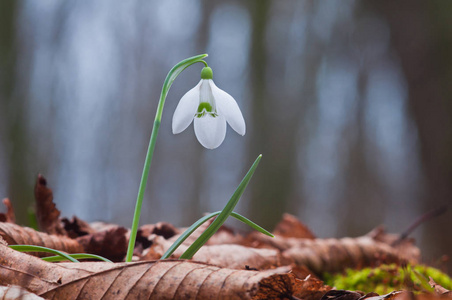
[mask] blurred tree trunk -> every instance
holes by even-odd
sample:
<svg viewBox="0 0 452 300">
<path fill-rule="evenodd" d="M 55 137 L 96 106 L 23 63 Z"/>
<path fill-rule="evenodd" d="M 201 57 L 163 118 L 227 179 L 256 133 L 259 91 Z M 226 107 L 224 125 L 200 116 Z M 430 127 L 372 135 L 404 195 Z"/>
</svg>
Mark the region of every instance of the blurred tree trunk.
<svg viewBox="0 0 452 300">
<path fill-rule="evenodd" d="M 449 210 L 446 215 L 440 216 L 424 225 L 423 243 L 428 247 L 424 253 L 434 260 L 445 254 L 452 255 L 452 238 L 450 232 L 452 225 L 451 204 L 452 194 L 452 84 L 452 17 L 452 2 L 442 1 L 425 1 L 419 0 L 398 2 L 388 1 L 375 1 L 371 2 L 387 19 L 392 30 L 393 45 L 398 52 L 401 64 L 404 71 L 408 86 L 410 110 L 417 127 L 421 152 L 423 172 L 426 180 L 426 192 L 423 198 L 422 209 L 427 211 L 445 204 L 449 204 Z M 449 271 L 452 271 L 452 264 L 449 260 Z"/>
<path fill-rule="evenodd" d="M 269 94 L 271 89 L 266 86 L 268 72 L 275 72 L 284 76 L 284 66 L 277 70 L 268 70 L 266 66 L 271 65 L 267 59 L 268 55 L 267 42 L 268 37 L 267 32 L 270 17 L 271 5 L 273 1 L 247 1 L 252 23 L 252 31 L 250 51 L 250 82 L 252 98 L 250 102 L 250 119 L 249 124 L 250 140 L 248 161 L 254 161 L 258 154 L 263 153 L 263 158 L 253 180 L 253 184 L 250 187 L 251 193 L 250 210 L 249 215 L 253 220 L 266 227 L 270 228 L 280 219 L 282 214 L 287 211 L 289 201 L 293 193 L 293 184 L 296 159 L 296 146 L 298 141 L 294 138 L 298 129 L 299 118 L 286 118 L 282 120 L 277 114 L 282 110 L 272 111 L 272 107 L 285 104 L 287 99 L 274 99 Z M 284 55 L 285 45 L 281 45 L 280 52 Z M 282 91 L 279 96 L 286 95 Z"/>
<path fill-rule="evenodd" d="M 253 131 L 250 135 L 249 156 L 247 161 L 254 161 L 257 155 L 263 153 L 263 158 L 258 170 L 254 175 L 253 184 L 248 188 L 251 192 L 250 211 L 249 216 L 255 221 L 264 226 L 269 226 L 265 219 L 275 213 L 279 213 L 275 210 L 281 210 L 281 206 L 274 204 L 284 196 L 278 193 L 283 190 L 284 184 L 280 187 L 277 182 L 282 176 L 275 174 L 278 171 L 273 167 L 277 162 L 273 160 L 273 156 L 269 153 L 271 149 L 269 134 L 271 134 L 271 117 L 266 112 L 266 107 L 269 107 L 270 98 L 268 100 L 266 89 L 267 55 L 265 39 L 266 35 L 267 23 L 271 2 L 267 0 L 261 1 L 251 1 L 247 2 L 251 18 L 251 28 L 250 63 L 250 83 L 252 99 L 250 102 L 250 110 L 249 131 Z"/>
<path fill-rule="evenodd" d="M 12 0 L 0 1 L 0 18 L 2 21 L 0 28 L 0 106 L 2 123 L 1 136 L 3 140 L 1 144 L 3 148 L 1 151 L 5 152 L 6 165 L 1 166 L 6 174 L 5 182 L 8 186 L 8 195 L 0 195 L 3 197 L 9 197 L 16 208 L 17 220 L 20 224 L 25 221 L 27 203 L 32 200 L 33 189 L 27 180 L 27 159 L 26 155 L 27 147 L 27 142 L 25 116 L 25 103 L 21 97 L 21 92 L 15 87 L 18 46 L 17 48 L 16 21 L 21 2 Z"/>
<path fill-rule="evenodd" d="M 375 177 L 375 173 L 369 166 L 366 160 L 366 146 L 365 119 L 366 105 L 365 96 L 368 78 L 366 69 L 362 69 L 359 73 L 358 78 L 357 93 L 359 99 L 356 104 L 356 117 L 349 130 L 354 132 L 355 138 L 351 139 L 350 149 L 348 153 L 345 175 L 346 185 L 350 187 L 346 189 L 341 204 L 341 218 L 338 225 L 339 232 L 343 232 L 350 236 L 357 236 L 364 233 L 362 224 L 368 223 L 373 224 L 378 224 L 381 220 L 383 214 L 382 207 L 382 198 L 377 192 L 383 189 L 374 187 L 378 182 L 378 178 Z M 364 213 L 370 202 L 372 205 L 372 214 L 368 214 Z M 381 204 L 376 207 L 376 203 Z"/>
<path fill-rule="evenodd" d="M 324 44 L 309 25 L 304 29 L 299 22 L 300 18 L 305 18 L 305 22 L 309 24 L 315 19 L 316 2 L 290 2 L 289 7 L 281 8 L 273 2 L 261 1 L 248 1 L 248 5 L 252 21 L 252 31 L 250 61 L 250 81 L 252 97 L 251 105 L 249 161 L 253 161 L 259 153 L 263 153 L 263 159 L 250 187 L 251 192 L 250 213 L 252 219 L 269 228 L 279 221 L 285 211 L 296 215 L 303 200 L 301 191 L 303 182 L 298 175 L 298 155 L 306 150 L 298 146 L 306 138 L 306 132 L 300 130 L 303 126 L 310 106 L 315 105 L 317 98 L 316 80 L 319 69 L 325 50 Z M 308 47 L 299 47 L 299 33 L 283 31 L 277 25 L 269 31 L 270 19 L 279 17 L 278 21 L 303 31 L 303 38 L 307 41 Z M 271 44 L 279 43 L 270 55 L 267 48 L 270 40 Z M 300 74 L 309 74 L 309 76 L 300 76 Z M 274 78 L 270 83 L 267 78 Z M 285 20 L 281 22 L 282 14 Z"/>
</svg>

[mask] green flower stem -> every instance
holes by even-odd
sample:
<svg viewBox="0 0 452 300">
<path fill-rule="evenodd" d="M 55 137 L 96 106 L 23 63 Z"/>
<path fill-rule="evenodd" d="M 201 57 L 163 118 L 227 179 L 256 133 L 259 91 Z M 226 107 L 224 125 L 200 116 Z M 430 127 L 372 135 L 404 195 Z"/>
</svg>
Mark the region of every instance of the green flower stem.
<svg viewBox="0 0 452 300">
<path fill-rule="evenodd" d="M 101 256 L 91 254 L 83 253 L 78 253 L 74 254 L 68 254 L 68 256 L 78 260 L 79 259 L 94 259 L 112 263 L 112 261 L 108 259 Z M 41 259 L 50 262 L 56 262 L 68 260 L 64 257 L 60 256 L 52 256 L 48 257 L 44 257 Z"/>
<path fill-rule="evenodd" d="M 218 212 L 211 213 L 201 218 L 189 227 L 171 246 L 165 253 L 160 259 L 165 259 L 169 258 L 180 245 L 200 226 L 205 222 L 214 217 L 219 215 L 222 211 L 216 211 Z M 233 212 L 232 211 L 231 216 L 239 220 L 260 232 L 271 237 L 274 237 L 274 235 L 245 217 L 237 213 Z"/>
<path fill-rule="evenodd" d="M 161 121 L 164 104 L 169 90 L 176 77 L 186 68 L 195 63 L 202 62 L 207 67 L 207 63 L 203 60 L 208 54 L 203 54 L 188 58 L 180 62 L 173 67 L 168 74 L 163 85 L 154 122 L 144 166 L 140 183 L 135 209 L 134 216 L 129 241 L 126 259 L 126 262 L 131 262 L 133 254 L 139 222 L 145 189 L 148 178 L 150 166 Z"/>
<path fill-rule="evenodd" d="M 78 263 L 79 261 L 64 253 L 60 251 L 45 247 L 38 246 L 32 245 L 9 245 L 10 248 L 17 251 L 24 252 L 43 252 L 55 254 L 61 257 L 63 257 L 67 260 Z"/>
<path fill-rule="evenodd" d="M 245 176 L 236 190 L 224 208 L 218 216 L 212 223 L 200 236 L 193 244 L 189 246 L 187 250 L 181 255 L 180 259 L 191 259 L 193 256 L 221 226 L 226 220 L 230 216 L 248 184 L 258 165 L 262 155 L 259 155 L 253 164 L 248 172 Z"/>
</svg>

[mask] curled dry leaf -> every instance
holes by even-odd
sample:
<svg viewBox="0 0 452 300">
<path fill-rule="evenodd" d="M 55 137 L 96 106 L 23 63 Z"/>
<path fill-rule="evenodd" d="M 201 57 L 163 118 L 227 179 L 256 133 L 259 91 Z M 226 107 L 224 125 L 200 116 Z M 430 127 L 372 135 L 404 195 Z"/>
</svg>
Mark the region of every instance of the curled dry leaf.
<svg viewBox="0 0 452 300">
<path fill-rule="evenodd" d="M 0 223 L 0 236 L 10 245 L 33 245 L 46 247 L 62 251 L 69 253 L 76 253 L 83 252 L 83 248 L 77 241 L 63 236 L 51 235 L 44 233 L 36 231 L 34 229 L 27 227 L 22 227 L 18 225 L 10 223 Z M 48 256 L 44 253 L 40 253 L 36 255 L 43 256 Z"/>
<path fill-rule="evenodd" d="M 62 226 L 59 220 L 60 212 L 53 201 L 53 193 L 51 189 L 47 187 L 47 182 L 45 178 L 40 174 L 39 174 L 36 181 L 34 192 L 36 203 L 36 214 L 38 223 L 40 230 L 50 234 L 61 235 L 67 235 L 66 231 Z"/>
<path fill-rule="evenodd" d="M 420 249 L 414 246 L 414 239 L 408 238 L 400 239 L 402 235 L 396 234 L 392 234 L 385 232 L 384 227 L 380 226 L 369 232 L 366 236 L 370 237 L 374 240 L 391 246 L 395 253 L 403 259 L 407 261 L 418 261 L 420 256 Z"/>
<path fill-rule="evenodd" d="M 178 229 L 171 224 L 169 223 L 163 222 L 159 222 L 155 224 L 149 224 L 141 226 L 138 231 L 137 236 L 137 240 L 138 238 L 139 237 L 144 238 L 148 237 L 153 234 L 160 236 L 161 236 L 166 239 L 172 238 L 174 236 L 180 233 Z"/>
<path fill-rule="evenodd" d="M 62 222 L 65 230 L 70 238 L 75 238 L 86 235 L 95 233 L 97 231 L 91 227 L 88 223 L 75 216 L 70 219 L 64 218 L 62 218 L 61 222 Z"/>
<path fill-rule="evenodd" d="M 254 248 L 265 248 L 276 249 L 282 252 L 282 256 L 288 260 L 293 260 L 299 266 L 305 266 L 317 274 L 321 274 L 325 272 L 337 272 L 345 270 L 346 268 L 374 266 L 381 263 L 404 262 L 417 263 L 420 258 L 420 250 L 413 243 L 413 241 L 406 240 L 397 246 L 392 246 L 385 233 L 381 231 L 378 236 L 370 235 L 354 238 L 330 239 L 314 239 L 296 238 L 276 236 L 272 238 L 253 231 L 244 239 L 242 244 Z"/>
<path fill-rule="evenodd" d="M 15 216 L 13 207 L 10 200 L 7 198 L 6 198 L 2 201 L 3 203 L 7 209 L 7 212 L 5 213 L 0 213 L 0 222 L 16 223 L 15 222 Z"/>
<path fill-rule="evenodd" d="M 204 223 L 200 226 L 185 240 L 183 244 L 189 245 L 193 244 L 196 240 L 210 225 L 213 221 L 214 219 L 212 218 Z M 176 241 L 182 233 L 186 231 L 187 228 L 180 228 L 177 235 L 175 235 L 168 239 L 171 243 Z M 215 235 L 214 235 L 207 243 L 215 237 Z M 220 228 L 219 232 L 222 229 Z"/>
<path fill-rule="evenodd" d="M 254 269 L 261 270 L 269 269 L 275 267 L 282 266 L 282 258 L 278 250 L 270 249 L 258 249 L 232 244 L 224 244 L 222 245 L 208 245 L 203 247 L 197 252 L 193 258 L 194 260 L 216 265 L 221 267 L 225 267 L 235 269 L 243 269 L 247 266 Z M 285 265 L 290 264 L 290 260 L 283 264 Z"/>
<path fill-rule="evenodd" d="M 122 261 L 126 254 L 127 250 L 128 237 L 129 231 L 125 228 L 117 225 L 98 222 L 93 226 L 84 221 L 79 218 L 74 216 L 71 220 L 65 218 L 61 219 L 65 229 L 68 233 L 68 235 L 78 241 L 86 253 L 95 254 L 109 259 L 115 262 Z"/>
<path fill-rule="evenodd" d="M 156 224 L 147 224 L 140 227 L 137 232 L 135 251 L 139 249 L 140 255 L 144 249 L 149 248 L 153 243 L 152 239 L 156 236 L 161 236 L 165 239 L 169 239 L 179 234 L 179 230 L 170 223 L 160 222 Z"/>
<path fill-rule="evenodd" d="M 299 281 L 299 284 L 297 285 L 297 289 L 294 294 L 298 298 L 306 300 L 316 300 L 321 298 L 324 294 L 332 289 L 330 286 L 324 285 L 323 281 L 313 276 L 309 275 L 304 279 Z"/>
<path fill-rule="evenodd" d="M 244 237 L 239 233 L 235 230 L 223 224 L 218 230 L 206 243 L 206 245 L 229 244 L 242 244 Z M 215 218 L 212 218 L 204 223 L 198 228 L 185 240 L 183 244 L 190 245 L 211 225 Z M 179 228 L 177 234 L 168 239 L 168 240 L 172 242 L 176 241 L 179 237 L 187 228 Z"/>
<path fill-rule="evenodd" d="M 76 239 L 83 247 L 85 252 L 102 256 L 116 262 L 122 261 L 126 254 L 128 240 L 126 236 L 128 230 L 123 227 L 118 226 L 113 228 L 103 231 L 96 232 L 91 234 L 82 236 Z"/>
<path fill-rule="evenodd" d="M 373 240 L 371 237 L 365 236 L 364 237 L 354 238 L 302 240 L 299 244 L 283 252 L 284 257 L 293 259 L 299 265 L 303 265 L 307 267 L 318 274 L 325 272 L 338 272 L 346 268 L 361 267 L 370 266 L 381 263 L 389 263 L 398 262 L 406 258 L 389 245 Z M 416 263 L 418 259 L 411 257 L 409 262 Z"/>
<path fill-rule="evenodd" d="M 222 225 L 218 231 L 207 241 L 206 245 L 212 245 L 233 244 L 242 244 L 242 243 L 244 239 L 244 233 L 243 235 L 238 231 L 231 228 L 226 225 Z M 260 233 L 258 233 L 262 235 L 264 234 Z"/>
<path fill-rule="evenodd" d="M 283 237 L 276 235 L 273 238 L 262 234 L 258 232 L 253 231 L 248 234 L 241 242 L 241 244 L 247 246 L 257 248 L 269 248 L 278 249 L 279 251 L 283 251 L 288 249 L 299 244 L 306 239 L 293 238 L 287 237 Z"/>
<path fill-rule="evenodd" d="M 435 282 L 432 277 L 429 277 L 429 283 L 432 288 L 434 288 L 436 294 L 440 295 L 444 295 L 450 297 L 452 297 L 452 291 L 449 290 L 443 287 Z"/>
<path fill-rule="evenodd" d="M 294 216 L 285 212 L 281 221 L 277 225 L 273 233 L 276 236 L 286 237 L 299 238 L 314 239 L 315 236 L 306 225 L 301 222 Z"/>
<path fill-rule="evenodd" d="M 253 298 L 254 299 L 294 299 L 293 297 L 297 284 L 297 280 L 293 274 L 287 274 L 287 276 L 280 276 L 276 275 L 270 276 L 261 280 L 259 284 L 260 289 Z"/>
<path fill-rule="evenodd" d="M 110 229 L 118 227 L 118 225 L 116 224 L 104 222 L 96 221 L 98 222 L 95 222 L 89 223 L 89 225 L 92 229 L 95 232 L 106 231 Z"/>
</svg>

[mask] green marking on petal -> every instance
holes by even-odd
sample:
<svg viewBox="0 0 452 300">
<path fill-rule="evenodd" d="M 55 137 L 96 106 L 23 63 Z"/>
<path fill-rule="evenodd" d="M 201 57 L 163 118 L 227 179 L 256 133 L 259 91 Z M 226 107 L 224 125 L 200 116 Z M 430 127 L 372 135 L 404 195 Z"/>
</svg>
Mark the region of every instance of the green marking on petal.
<svg viewBox="0 0 452 300">
<path fill-rule="evenodd" d="M 203 117 L 207 114 L 214 118 L 218 116 L 218 115 L 214 110 L 213 112 L 213 108 L 211 104 L 207 102 L 201 102 L 198 107 L 197 114 L 196 112 L 195 117 L 199 118 Z"/>
<path fill-rule="evenodd" d="M 206 102 L 201 102 L 198 107 L 197 113 L 202 113 L 204 110 L 208 112 L 212 112 L 212 105 L 210 103 Z"/>
</svg>

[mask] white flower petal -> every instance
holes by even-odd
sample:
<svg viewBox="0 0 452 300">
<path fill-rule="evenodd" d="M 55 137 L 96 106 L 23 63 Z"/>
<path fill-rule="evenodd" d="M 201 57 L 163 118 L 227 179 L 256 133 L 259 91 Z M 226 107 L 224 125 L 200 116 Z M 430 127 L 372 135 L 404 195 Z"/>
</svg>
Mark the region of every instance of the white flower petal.
<svg viewBox="0 0 452 300">
<path fill-rule="evenodd" d="M 200 118 L 195 117 L 194 122 L 194 128 L 195 134 L 199 142 L 206 148 L 210 149 L 214 149 L 221 145 L 221 144 L 225 138 L 226 132 L 226 121 L 223 116 L 219 116 L 213 117 L 209 114 L 207 114 Z"/>
<path fill-rule="evenodd" d="M 216 106 L 219 114 L 224 115 L 224 116 L 231 127 L 233 129 L 242 136 L 245 135 L 246 127 L 244 119 L 239 107 L 233 97 L 224 91 L 220 89 L 214 84 L 213 80 L 208 80 L 212 90 L 212 92 L 216 102 Z"/>
<path fill-rule="evenodd" d="M 177 106 L 173 116 L 172 123 L 172 128 L 173 134 L 177 134 L 183 131 L 190 125 L 193 120 L 195 114 L 199 105 L 200 90 L 200 86 L 202 82 L 202 79 L 194 88 L 190 90 L 182 97 Z"/>
</svg>

